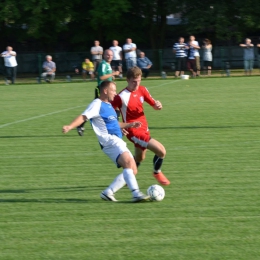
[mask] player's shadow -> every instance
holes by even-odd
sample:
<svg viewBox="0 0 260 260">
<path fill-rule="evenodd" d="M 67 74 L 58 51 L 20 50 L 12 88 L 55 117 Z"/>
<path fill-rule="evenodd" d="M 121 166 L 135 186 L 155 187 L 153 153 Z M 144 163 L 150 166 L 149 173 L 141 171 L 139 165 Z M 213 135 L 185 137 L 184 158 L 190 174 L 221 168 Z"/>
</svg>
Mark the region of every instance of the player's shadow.
<svg viewBox="0 0 260 260">
<path fill-rule="evenodd" d="M 66 136 L 66 138 L 73 138 L 75 137 L 71 135 L 65 135 L 59 134 L 61 135 L 36 135 L 20 136 L 0 136 L 0 138 L 5 139 L 9 139 L 24 138 L 56 138 L 54 139 L 59 138 L 64 138 Z"/>
<path fill-rule="evenodd" d="M 186 130 L 193 129 L 220 129 L 237 128 L 259 128 L 260 126 L 254 125 L 244 125 L 242 126 L 161 126 L 163 127 L 157 126 L 149 126 L 149 129 L 177 129 L 175 130 L 182 129 L 188 129 Z"/>
<path fill-rule="evenodd" d="M 0 199 L 0 203 L 86 203 L 93 202 L 97 201 L 93 199 L 93 200 L 70 198 L 66 199 L 52 198 L 46 199 L 48 198 L 42 199 L 28 199 L 20 198 L 22 199 L 17 198 L 19 199 Z"/>
<path fill-rule="evenodd" d="M 72 187 L 65 187 L 43 188 L 21 189 L 10 189 L 0 190 L 0 194 L 30 194 L 32 193 L 37 194 L 37 193 L 42 195 L 45 194 L 49 194 L 50 192 L 55 193 L 80 192 L 84 193 L 83 197 L 86 197 L 86 192 L 96 190 L 101 191 L 107 186 L 76 186 Z M 46 198 L 40 199 L 12 198 L 8 198 L 6 199 L 0 199 L 0 203 L 88 203 L 97 202 L 97 200 L 93 199 L 92 200 L 88 199 L 68 198 Z"/>
<path fill-rule="evenodd" d="M 40 192 L 42 193 L 57 192 L 61 193 L 60 192 L 84 192 L 96 190 L 102 191 L 101 190 L 107 187 L 105 186 L 76 186 L 70 187 L 66 186 L 68 187 L 63 187 L 45 188 L 41 188 L 23 189 L 10 189 L 0 190 L 0 193 L 9 193 L 14 194 L 18 193 L 22 194 L 27 193 L 36 193 Z"/>
<path fill-rule="evenodd" d="M 100 203 L 105 202 L 99 198 L 99 194 L 102 190 L 106 188 L 108 186 L 76 186 L 74 187 L 58 187 L 50 188 L 16 189 L 10 189 L 0 190 L 0 194 L 35 194 L 34 198 L 35 197 L 37 197 L 37 193 L 42 195 L 44 194 L 48 194 L 51 192 L 53 193 L 58 192 L 56 193 L 65 192 L 81 192 L 83 193 L 82 197 L 86 197 L 87 192 L 92 191 L 97 191 L 97 194 L 96 199 L 90 199 L 68 198 L 38 198 L 40 199 L 35 198 L 31 199 L 32 198 L 5 198 L 7 199 L 2 198 L 0 199 L 0 203 L 56 203 L 61 203 L 59 204 L 66 203 Z M 124 203 L 122 204 L 132 203 L 130 198 L 129 200 L 124 200 L 116 202 L 118 203 Z M 113 204 L 115 203 L 110 203 Z"/>
</svg>

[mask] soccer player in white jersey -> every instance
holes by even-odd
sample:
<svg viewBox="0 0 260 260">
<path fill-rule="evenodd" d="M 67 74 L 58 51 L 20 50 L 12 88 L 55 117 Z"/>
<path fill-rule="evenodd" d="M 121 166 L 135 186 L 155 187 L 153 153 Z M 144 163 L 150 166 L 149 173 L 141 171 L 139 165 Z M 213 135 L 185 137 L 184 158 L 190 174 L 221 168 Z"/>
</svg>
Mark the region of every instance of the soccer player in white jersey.
<svg viewBox="0 0 260 260">
<path fill-rule="evenodd" d="M 123 167 L 123 172 L 117 176 L 111 184 L 100 195 L 102 199 L 109 201 L 117 201 L 114 196 L 116 192 L 127 184 L 127 186 L 130 190 L 132 194 L 134 202 L 149 200 L 150 197 L 140 192 L 135 176 L 137 169 L 133 156 L 122 139 L 122 133 L 121 129 L 131 129 L 132 127 L 137 128 L 141 126 L 141 123 L 137 121 L 129 123 L 119 123 L 117 120 L 117 115 L 110 102 L 112 101 L 116 95 L 116 86 L 114 82 L 108 81 L 103 81 L 100 86 L 100 97 L 91 102 L 84 112 L 75 119 L 68 125 L 63 126 L 63 133 L 67 133 L 72 129 L 76 127 L 85 121 L 89 119 L 103 152 L 119 167 Z"/>
<path fill-rule="evenodd" d="M 118 70 L 120 72 L 119 77 L 122 78 L 122 49 L 119 45 L 118 47 L 118 42 L 117 40 L 113 40 L 112 44 L 114 45 L 109 48 L 113 53 L 113 59 L 111 63 L 111 66 L 114 71 Z"/>
</svg>

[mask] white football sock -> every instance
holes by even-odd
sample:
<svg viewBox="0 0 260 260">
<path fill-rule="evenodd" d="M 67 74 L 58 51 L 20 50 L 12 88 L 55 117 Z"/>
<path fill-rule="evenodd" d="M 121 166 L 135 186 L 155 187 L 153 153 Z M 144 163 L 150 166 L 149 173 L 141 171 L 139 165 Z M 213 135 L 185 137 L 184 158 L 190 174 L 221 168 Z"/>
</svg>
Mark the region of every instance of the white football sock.
<svg viewBox="0 0 260 260">
<path fill-rule="evenodd" d="M 133 195 L 134 196 L 138 194 L 139 194 L 139 187 L 136 179 L 132 169 L 127 168 L 123 170 L 123 173 L 124 179 L 128 187 L 132 193 Z"/>
<path fill-rule="evenodd" d="M 125 186 L 126 182 L 125 182 L 123 173 L 122 173 L 118 175 L 109 186 L 105 191 L 109 193 L 110 194 L 111 194 L 111 190 L 113 194 L 117 192 L 120 189 Z"/>
</svg>

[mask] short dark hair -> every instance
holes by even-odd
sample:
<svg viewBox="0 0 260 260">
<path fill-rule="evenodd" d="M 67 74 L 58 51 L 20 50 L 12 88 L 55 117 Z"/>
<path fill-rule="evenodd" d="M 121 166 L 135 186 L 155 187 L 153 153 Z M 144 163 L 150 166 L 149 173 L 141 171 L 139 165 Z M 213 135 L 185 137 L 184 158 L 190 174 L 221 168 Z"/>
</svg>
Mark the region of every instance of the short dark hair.
<svg viewBox="0 0 260 260">
<path fill-rule="evenodd" d="M 100 91 L 100 92 L 104 90 L 105 88 L 109 87 L 109 86 L 112 82 L 112 84 L 116 84 L 115 83 L 111 81 L 106 80 L 102 82 L 99 87 Z"/>
</svg>

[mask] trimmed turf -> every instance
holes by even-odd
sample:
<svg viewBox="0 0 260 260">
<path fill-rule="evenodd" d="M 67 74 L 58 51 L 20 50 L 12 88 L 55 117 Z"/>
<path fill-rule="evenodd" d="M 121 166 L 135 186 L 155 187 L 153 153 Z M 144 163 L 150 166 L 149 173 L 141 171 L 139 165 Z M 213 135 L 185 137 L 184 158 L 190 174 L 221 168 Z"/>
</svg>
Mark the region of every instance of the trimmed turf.
<svg viewBox="0 0 260 260">
<path fill-rule="evenodd" d="M 7 86 L 0 86 L 1 96 L 0 141 L 1 146 L 0 157 L 0 260 L 10 260 L 51 259 L 55 260 L 92 259 L 130 259 L 167 259 L 221 259 L 260 259 L 260 206 L 259 197 L 260 175 L 260 145 L 259 134 L 260 102 L 259 77 L 242 78 L 233 78 L 178 80 L 150 80 L 142 81 L 154 97 L 162 102 L 164 107 L 162 111 L 155 111 L 149 107 L 145 106 L 152 136 L 162 142 L 168 151 L 163 167 L 164 172 L 173 184 L 165 188 L 166 196 L 162 202 L 134 204 L 130 202 L 130 193 L 126 187 L 117 193 L 118 203 L 111 203 L 100 200 L 99 194 L 113 179 L 120 172 L 101 152 L 95 136 L 88 124 L 84 137 L 79 137 L 75 130 L 63 136 L 60 129 L 81 113 L 93 97 L 95 83 L 77 83 Z M 152 153 L 148 152 L 137 176 L 140 188 L 144 191 L 151 185 L 156 183 L 152 176 Z M 120 90 L 126 84 L 121 81 L 116 84 Z M 129 147 L 133 152 L 133 146 L 129 143 Z"/>
</svg>

